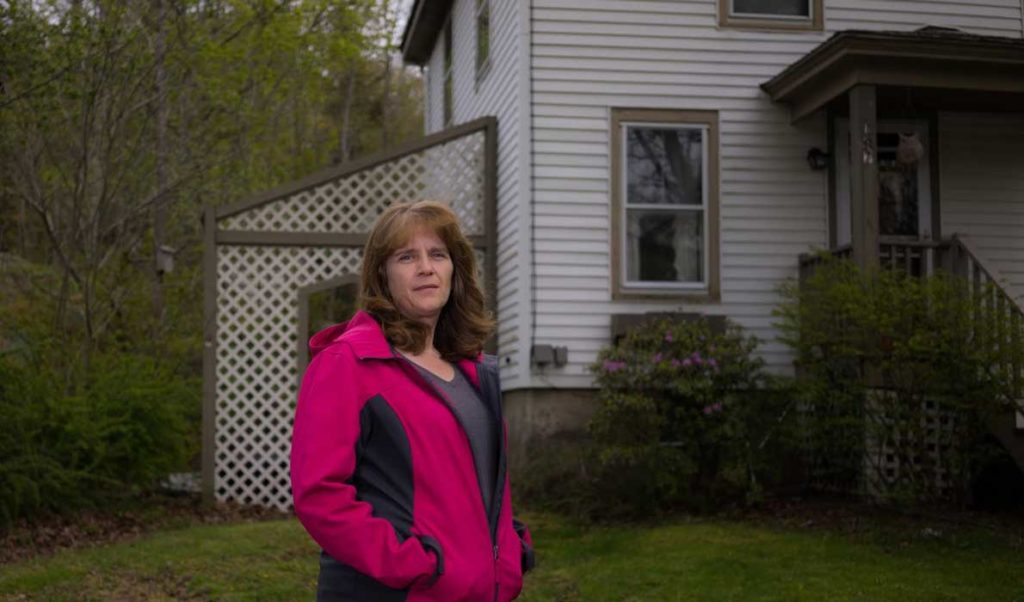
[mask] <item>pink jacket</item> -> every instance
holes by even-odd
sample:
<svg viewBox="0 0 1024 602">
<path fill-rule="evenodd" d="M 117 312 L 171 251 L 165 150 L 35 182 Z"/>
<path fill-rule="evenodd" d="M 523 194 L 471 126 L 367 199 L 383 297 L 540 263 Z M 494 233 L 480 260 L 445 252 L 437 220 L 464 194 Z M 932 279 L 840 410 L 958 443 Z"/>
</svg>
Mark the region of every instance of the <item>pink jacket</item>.
<svg viewBox="0 0 1024 602">
<path fill-rule="evenodd" d="M 499 462 L 492 513 L 488 516 L 481 497 L 469 441 L 453 410 L 426 379 L 392 350 L 375 319 L 361 311 L 347 323 L 333 326 L 315 335 L 309 343 L 313 357 L 302 382 L 294 423 L 290 469 L 295 512 L 306 529 L 323 550 L 318 588 L 318 600 L 513 600 L 521 591 L 523 571 L 533 565 L 532 543 L 527 529 L 513 523 L 506 465 L 505 428 L 500 428 Z M 502 424 L 497 365 L 486 361 L 461 361 L 458 365 Z"/>
</svg>

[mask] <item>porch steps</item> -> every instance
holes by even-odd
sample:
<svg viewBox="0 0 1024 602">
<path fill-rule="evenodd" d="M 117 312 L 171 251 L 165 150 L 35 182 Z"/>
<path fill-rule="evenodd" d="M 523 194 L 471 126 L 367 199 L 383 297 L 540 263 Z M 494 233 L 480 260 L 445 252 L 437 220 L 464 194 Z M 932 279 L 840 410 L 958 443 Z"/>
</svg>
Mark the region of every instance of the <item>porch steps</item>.
<svg viewBox="0 0 1024 602">
<path fill-rule="evenodd" d="M 1002 445 L 1013 459 L 1019 468 L 1024 472 L 1024 417 L 1020 410 L 1015 410 L 1015 420 L 1008 415 L 997 416 L 990 420 L 988 426 L 990 431 Z"/>
</svg>

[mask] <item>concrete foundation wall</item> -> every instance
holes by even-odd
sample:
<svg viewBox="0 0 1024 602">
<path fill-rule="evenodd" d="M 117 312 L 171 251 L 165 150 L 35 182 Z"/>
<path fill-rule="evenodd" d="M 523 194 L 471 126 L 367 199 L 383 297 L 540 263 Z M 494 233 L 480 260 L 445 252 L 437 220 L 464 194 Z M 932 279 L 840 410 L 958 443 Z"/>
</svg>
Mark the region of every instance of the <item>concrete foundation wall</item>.
<svg viewBox="0 0 1024 602">
<path fill-rule="evenodd" d="M 595 389 L 542 389 L 538 388 L 506 391 L 503 396 L 504 414 L 509 426 L 509 455 L 510 467 L 514 470 L 521 469 L 534 449 L 542 449 L 547 442 L 581 439 L 587 436 L 587 425 L 598 405 Z"/>
</svg>

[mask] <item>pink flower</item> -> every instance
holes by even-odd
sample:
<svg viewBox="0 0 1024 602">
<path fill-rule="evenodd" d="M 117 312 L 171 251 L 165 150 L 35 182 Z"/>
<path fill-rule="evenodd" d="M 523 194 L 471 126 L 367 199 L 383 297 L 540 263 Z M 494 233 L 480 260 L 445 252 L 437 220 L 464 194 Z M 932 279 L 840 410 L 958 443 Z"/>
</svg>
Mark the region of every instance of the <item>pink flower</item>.
<svg viewBox="0 0 1024 602">
<path fill-rule="evenodd" d="M 609 360 L 605 360 L 603 363 L 603 368 L 606 372 L 613 373 L 621 370 L 625 368 L 627 364 L 623 361 Z"/>
<path fill-rule="evenodd" d="M 671 342 L 675 339 L 674 338 L 671 332 L 666 332 L 664 339 L 667 342 Z"/>
<path fill-rule="evenodd" d="M 653 363 L 659 363 L 662 361 L 663 357 L 661 353 L 660 352 L 654 354 L 651 359 L 652 364 Z"/>
<path fill-rule="evenodd" d="M 673 368 L 678 368 L 683 364 L 677 358 L 673 358 L 670 363 Z"/>
<path fill-rule="evenodd" d="M 719 412 L 721 411 L 723 406 L 721 402 L 716 402 L 703 408 L 703 414 L 708 415 Z"/>
<path fill-rule="evenodd" d="M 718 366 L 715 358 L 711 358 L 707 360 L 707 364 L 711 367 L 717 369 Z"/>
<path fill-rule="evenodd" d="M 692 364 L 692 360 L 689 358 L 685 358 L 681 363 L 683 367 L 690 367 Z"/>
</svg>

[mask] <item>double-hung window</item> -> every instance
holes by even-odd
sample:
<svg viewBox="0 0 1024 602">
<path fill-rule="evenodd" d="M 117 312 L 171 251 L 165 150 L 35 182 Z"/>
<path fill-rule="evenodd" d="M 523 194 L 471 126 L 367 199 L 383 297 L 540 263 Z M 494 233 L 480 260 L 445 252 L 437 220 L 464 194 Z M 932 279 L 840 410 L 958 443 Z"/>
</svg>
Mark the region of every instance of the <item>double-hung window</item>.
<svg viewBox="0 0 1024 602">
<path fill-rule="evenodd" d="M 823 30 L 823 0 L 719 0 L 719 22 L 722 27 L 748 27 L 774 29 L 794 29 Z"/>
<path fill-rule="evenodd" d="M 714 111 L 688 111 L 617 109 L 612 113 L 613 265 L 616 297 L 689 297 L 711 300 L 718 299 L 718 118 Z"/>
<path fill-rule="evenodd" d="M 490 37 L 490 0 L 476 0 L 476 75 L 478 81 L 486 74 L 489 65 Z"/>
<path fill-rule="evenodd" d="M 443 70 L 443 122 L 445 126 L 451 125 L 453 118 L 454 92 L 453 75 L 453 55 L 452 22 L 450 16 L 444 27 Z"/>
</svg>

